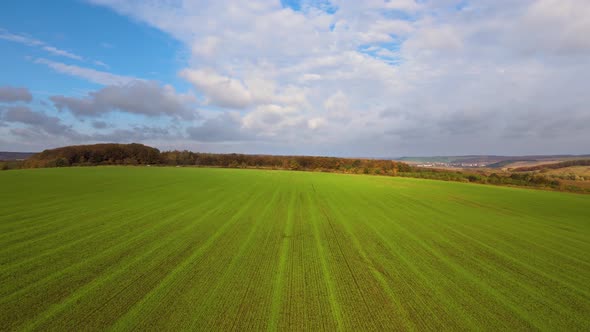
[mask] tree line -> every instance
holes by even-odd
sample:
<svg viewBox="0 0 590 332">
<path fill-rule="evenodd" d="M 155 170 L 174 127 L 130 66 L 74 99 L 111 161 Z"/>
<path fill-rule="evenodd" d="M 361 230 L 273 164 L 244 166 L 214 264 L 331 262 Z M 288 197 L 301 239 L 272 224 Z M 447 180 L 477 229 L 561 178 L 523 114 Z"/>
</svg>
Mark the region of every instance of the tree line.
<svg viewBox="0 0 590 332">
<path fill-rule="evenodd" d="M 411 170 L 410 166 L 404 163 L 388 160 L 307 156 L 291 156 L 232 154 L 203 153 L 177 150 L 160 152 L 158 149 L 140 144 L 135 143 L 131 144 L 101 144 L 70 146 L 46 150 L 31 157 L 24 162 L 24 168 L 109 165 L 157 165 L 180 166 L 200 166 L 238 168 L 260 168 L 298 170 L 336 172 L 363 174 L 388 175 L 395 175 L 399 172 L 406 172 Z"/>
<path fill-rule="evenodd" d="M 101 144 L 87 145 L 69 146 L 45 150 L 32 156 L 25 161 L 23 166 L 26 168 L 51 167 L 83 166 L 102 165 L 134 165 L 157 164 L 160 160 L 160 150 L 140 144 L 133 143 L 131 144 Z"/>
</svg>

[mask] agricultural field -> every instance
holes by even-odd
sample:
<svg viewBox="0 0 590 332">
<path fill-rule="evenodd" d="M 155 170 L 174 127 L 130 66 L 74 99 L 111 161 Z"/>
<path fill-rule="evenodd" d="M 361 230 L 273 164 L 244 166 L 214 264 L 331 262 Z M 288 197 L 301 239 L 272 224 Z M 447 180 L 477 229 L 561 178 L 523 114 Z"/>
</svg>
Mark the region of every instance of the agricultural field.
<svg viewBox="0 0 590 332">
<path fill-rule="evenodd" d="M 504 187 L 392 177 L 284 171 L 225 169 L 140 167 L 85 167 L 4 171 L 0 177 L 0 330 L 305 330 L 553 330 L 588 330 L 590 326 L 590 196 Z"/>
</svg>

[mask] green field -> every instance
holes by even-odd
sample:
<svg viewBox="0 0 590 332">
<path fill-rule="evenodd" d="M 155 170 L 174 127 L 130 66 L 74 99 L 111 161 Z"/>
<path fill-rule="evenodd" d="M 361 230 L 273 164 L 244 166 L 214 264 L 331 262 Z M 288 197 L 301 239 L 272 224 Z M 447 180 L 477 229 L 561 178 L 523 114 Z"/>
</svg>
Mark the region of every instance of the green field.
<svg viewBox="0 0 590 332">
<path fill-rule="evenodd" d="M 552 330 L 590 330 L 590 196 L 492 186 L 400 178 L 320 173 L 223 169 L 131 167 L 78 168 L 0 171 L 0 330 L 299 330 Z"/>
</svg>

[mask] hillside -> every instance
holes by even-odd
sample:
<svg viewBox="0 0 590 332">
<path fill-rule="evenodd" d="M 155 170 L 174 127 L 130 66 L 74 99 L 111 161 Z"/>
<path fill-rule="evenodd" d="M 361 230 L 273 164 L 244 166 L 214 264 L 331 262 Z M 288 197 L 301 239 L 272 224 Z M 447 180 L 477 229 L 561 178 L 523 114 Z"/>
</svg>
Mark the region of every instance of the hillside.
<svg viewBox="0 0 590 332">
<path fill-rule="evenodd" d="M 572 160 L 564 161 L 556 163 L 550 163 L 533 166 L 527 167 L 521 167 L 513 169 L 513 171 L 518 172 L 538 171 L 545 170 L 558 169 L 570 167 L 575 166 L 590 166 L 590 159 L 583 159 L 579 160 Z"/>
<path fill-rule="evenodd" d="M 466 156 L 443 156 L 421 157 L 403 157 L 398 160 L 415 164 L 429 164 L 429 166 L 463 168 L 478 167 L 499 168 L 529 166 L 533 166 L 545 163 L 553 163 L 563 161 L 579 159 L 590 159 L 590 155 L 542 155 L 508 156 L 484 155 L 470 155 Z"/>
<path fill-rule="evenodd" d="M 17 161 L 24 160 L 34 155 L 36 153 L 28 152 L 6 152 L 0 151 L 0 161 Z"/>
</svg>

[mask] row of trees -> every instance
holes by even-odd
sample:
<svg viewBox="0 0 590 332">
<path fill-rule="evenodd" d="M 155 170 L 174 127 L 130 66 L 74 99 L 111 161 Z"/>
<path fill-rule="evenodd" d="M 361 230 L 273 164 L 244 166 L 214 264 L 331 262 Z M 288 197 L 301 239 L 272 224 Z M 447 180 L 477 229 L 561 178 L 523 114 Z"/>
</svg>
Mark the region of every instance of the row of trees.
<svg viewBox="0 0 590 332">
<path fill-rule="evenodd" d="M 191 151 L 169 151 L 161 153 L 161 163 L 167 165 L 193 165 L 238 168 L 265 168 L 299 170 L 334 171 L 349 173 L 382 174 L 395 175 L 399 172 L 407 171 L 412 168 L 407 164 L 388 160 L 362 159 L 327 157 L 303 156 L 248 155 L 244 154 L 223 154 L 201 153 L 190 152 Z"/>
<path fill-rule="evenodd" d="M 411 170 L 410 166 L 404 163 L 387 160 L 361 159 L 327 157 L 258 155 L 201 153 L 186 151 L 169 151 L 161 152 L 157 149 L 140 144 L 103 144 L 70 146 L 54 149 L 46 150 L 33 156 L 24 162 L 24 168 L 105 165 L 145 165 L 198 166 L 244 168 L 262 168 L 300 170 L 391 175 L 395 175 L 399 172 L 406 172 Z"/>
<path fill-rule="evenodd" d="M 128 165 L 157 164 L 160 160 L 160 150 L 140 144 L 102 144 L 88 145 L 70 146 L 46 150 L 40 153 L 34 155 L 25 161 L 24 166 L 28 168 L 45 167 L 61 167 L 74 166 L 97 165 Z"/>
</svg>

